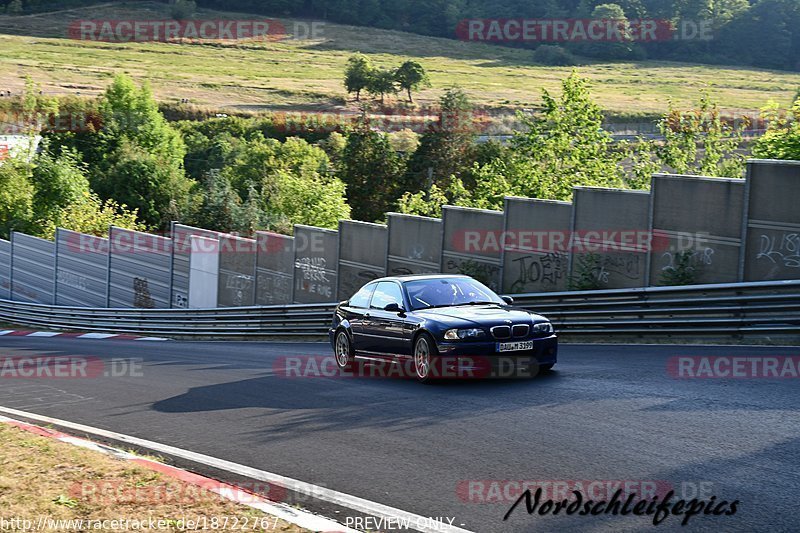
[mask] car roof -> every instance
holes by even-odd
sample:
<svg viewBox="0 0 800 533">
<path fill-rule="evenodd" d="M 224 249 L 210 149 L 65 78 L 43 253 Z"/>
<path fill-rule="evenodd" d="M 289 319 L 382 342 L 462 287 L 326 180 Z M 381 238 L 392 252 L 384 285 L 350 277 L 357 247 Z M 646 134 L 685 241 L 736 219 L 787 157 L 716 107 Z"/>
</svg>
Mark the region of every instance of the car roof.
<svg viewBox="0 0 800 533">
<path fill-rule="evenodd" d="M 390 276 L 377 279 L 370 282 L 371 283 L 382 281 L 398 281 L 402 283 L 412 281 L 434 279 L 461 278 L 471 279 L 469 276 L 457 274 L 415 274 L 411 275 Z"/>
</svg>

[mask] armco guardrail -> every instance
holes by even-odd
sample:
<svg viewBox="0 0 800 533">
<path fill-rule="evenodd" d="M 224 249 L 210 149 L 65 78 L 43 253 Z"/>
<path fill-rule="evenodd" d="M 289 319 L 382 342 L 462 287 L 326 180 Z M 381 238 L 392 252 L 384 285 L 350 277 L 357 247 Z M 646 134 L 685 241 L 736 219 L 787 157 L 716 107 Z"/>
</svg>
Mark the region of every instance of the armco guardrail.
<svg viewBox="0 0 800 533">
<path fill-rule="evenodd" d="M 707 336 L 763 338 L 776 335 L 794 337 L 794 341 L 800 342 L 800 281 L 786 281 L 700 285 L 673 287 L 660 287 L 553 293 L 530 295 L 515 295 L 515 304 L 540 312 L 552 320 L 559 330 L 574 335 L 600 336 L 683 337 Z"/>
<path fill-rule="evenodd" d="M 169 337 L 315 337 L 326 334 L 332 315 L 334 304 L 305 304 L 281 306 L 198 309 L 94 309 L 28 304 L 0 299 L 0 322 L 7 322 L 26 326 L 99 332 L 128 333 L 140 335 L 157 335 Z"/>
<path fill-rule="evenodd" d="M 516 305 L 539 312 L 551 319 L 560 332 L 569 336 L 590 336 L 599 340 L 636 337 L 648 338 L 669 336 L 678 339 L 708 336 L 760 340 L 779 336 L 783 342 L 800 343 L 800 281 L 765 282 L 549 293 L 514 295 Z M 297 305 L 186 310 L 176 309 L 93 309 L 32 304 L 0 300 L 0 321 L 35 327 L 182 337 L 286 337 L 321 337 L 326 335 L 334 304 L 303 304 Z"/>
</svg>

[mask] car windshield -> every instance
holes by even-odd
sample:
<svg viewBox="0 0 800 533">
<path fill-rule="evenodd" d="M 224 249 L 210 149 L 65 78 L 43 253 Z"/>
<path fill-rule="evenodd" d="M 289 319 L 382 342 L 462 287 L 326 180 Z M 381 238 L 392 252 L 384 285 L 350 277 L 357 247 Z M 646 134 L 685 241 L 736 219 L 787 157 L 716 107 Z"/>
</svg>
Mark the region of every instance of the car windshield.
<svg viewBox="0 0 800 533">
<path fill-rule="evenodd" d="M 505 305 L 504 301 L 490 289 L 478 281 L 468 278 L 455 277 L 451 278 L 436 278 L 405 282 L 405 286 L 408 293 L 412 308 L 416 310 L 434 307 L 442 307 L 464 305 L 495 304 Z"/>
</svg>

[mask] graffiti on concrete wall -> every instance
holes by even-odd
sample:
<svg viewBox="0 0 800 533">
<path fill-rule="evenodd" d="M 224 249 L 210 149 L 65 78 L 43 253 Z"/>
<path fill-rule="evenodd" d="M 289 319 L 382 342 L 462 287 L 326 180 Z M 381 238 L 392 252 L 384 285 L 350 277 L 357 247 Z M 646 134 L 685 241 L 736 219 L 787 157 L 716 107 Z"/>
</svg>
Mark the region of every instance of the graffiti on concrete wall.
<svg viewBox="0 0 800 533">
<path fill-rule="evenodd" d="M 759 250 L 756 256 L 756 260 L 764 260 L 769 261 L 774 264 L 781 265 L 787 268 L 800 268 L 800 234 L 793 232 L 784 232 L 780 235 L 773 235 L 761 234 L 759 240 Z"/>
<path fill-rule="evenodd" d="M 155 302 L 149 289 L 148 279 L 135 277 L 133 279 L 134 301 L 134 307 L 139 308 L 150 309 L 155 308 Z"/>
<path fill-rule="evenodd" d="M 511 288 L 511 292 L 524 292 L 529 284 L 538 284 L 548 287 L 558 287 L 566 280 L 568 272 L 568 254 L 561 252 L 550 252 L 545 254 L 535 255 L 529 255 L 513 259 L 507 267 L 518 274 Z"/>
<path fill-rule="evenodd" d="M 300 275 L 296 281 L 296 290 L 310 294 L 318 294 L 325 297 L 333 298 L 333 287 L 326 270 L 327 262 L 325 258 L 321 257 L 300 257 L 295 263 L 295 267 L 300 271 Z"/>
</svg>

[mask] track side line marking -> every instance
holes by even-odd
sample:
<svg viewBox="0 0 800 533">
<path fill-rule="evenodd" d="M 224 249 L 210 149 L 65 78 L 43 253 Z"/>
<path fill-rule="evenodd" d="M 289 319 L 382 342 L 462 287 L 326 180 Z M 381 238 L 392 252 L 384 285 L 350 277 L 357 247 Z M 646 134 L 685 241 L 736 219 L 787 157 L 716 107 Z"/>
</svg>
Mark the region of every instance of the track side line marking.
<svg viewBox="0 0 800 533">
<path fill-rule="evenodd" d="M 301 510 L 296 509 L 280 502 L 273 502 L 259 495 L 248 492 L 233 485 L 224 483 L 175 467 L 167 465 L 108 446 L 84 439 L 74 437 L 52 430 L 6 417 L 0 415 L 0 423 L 5 423 L 31 433 L 56 440 L 135 463 L 148 469 L 154 470 L 185 483 L 203 488 L 223 498 L 261 511 L 314 532 L 337 533 L 360 533 L 359 531 L 341 525 L 333 520 Z"/>
<path fill-rule="evenodd" d="M 277 485 L 298 493 L 377 517 L 407 520 L 412 529 L 425 533 L 472 533 L 459 527 L 438 523 L 431 525 L 428 518 L 355 496 L 251 467 L 176 447 L 93 427 L 28 412 L 0 406 L 0 412 L 8 415 L 31 419 L 130 444 L 212 467 L 221 470 Z"/>
</svg>

